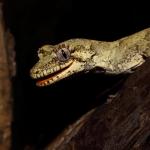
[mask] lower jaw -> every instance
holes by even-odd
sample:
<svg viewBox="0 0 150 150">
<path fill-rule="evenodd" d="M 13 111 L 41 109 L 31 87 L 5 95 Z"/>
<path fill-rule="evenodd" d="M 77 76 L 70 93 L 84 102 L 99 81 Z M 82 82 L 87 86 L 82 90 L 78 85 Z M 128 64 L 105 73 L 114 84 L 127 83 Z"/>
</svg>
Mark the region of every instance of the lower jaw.
<svg viewBox="0 0 150 150">
<path fill-rule="evenodd" d="M 36 84 L 37 86 L 42 87 L 47 86 L 54 83 L 55 82 L 57 82 L 53 79 L 47 79 L 47 81 L 37 81 Z"/>
</svg>

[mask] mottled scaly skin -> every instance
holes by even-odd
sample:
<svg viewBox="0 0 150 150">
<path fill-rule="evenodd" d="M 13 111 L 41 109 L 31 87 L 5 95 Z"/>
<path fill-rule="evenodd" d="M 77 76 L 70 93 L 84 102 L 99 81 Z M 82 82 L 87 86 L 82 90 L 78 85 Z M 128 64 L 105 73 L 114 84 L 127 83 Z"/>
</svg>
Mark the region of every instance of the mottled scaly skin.
<svg viewBox="0 0 150 150">
<path fill-rule="evenodd" d="M 149 28 L 136 33 L 112 42 L 108 42 L 100 41 L 85 39 L 71 39 L 54 46 L 50 45 L 46 45 L 40 48 L 38 52 L 39 60 L 31 70 L 31 78 L 38 79 L 37 84 L 39 86 L 44 86 L 49 85 L 69 76 L 76 73 L 83 71 L 89 71 L 95 68 L 100 68 L 104 69 L 106 73 L 111 74 L 116 74 L 132 72 L 132 70 L 144 63 L 146 58 L 150 56 L 150 28 Z"/>
</svg>

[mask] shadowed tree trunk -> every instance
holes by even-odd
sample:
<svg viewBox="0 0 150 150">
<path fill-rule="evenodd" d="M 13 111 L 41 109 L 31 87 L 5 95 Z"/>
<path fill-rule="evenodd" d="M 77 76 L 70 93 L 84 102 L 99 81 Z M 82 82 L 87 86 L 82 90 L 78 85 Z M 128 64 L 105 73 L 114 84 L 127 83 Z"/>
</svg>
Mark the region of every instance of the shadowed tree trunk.
<svg viewBox="0 0 150 150">
<path fill-rule="evenodd" d="M 9 150 L 11 147 L 11 132 L 12 114 L 12 98 L 11 81 L 11 77 L 14 75 L 15 71 L 15 63 L 13 59 L 14 57 L 14 53 L 13 49 L 14 47 L 14 43 L 12 35 L 8 32 L 6 30 L 4 26 L 4 23 L 2 9 L 2 5 L 0 2 L 0 150 Z"/>
<path fill-rule="evenodd" d="M 149 150 L 150 148 L 150 66 L 150 58 L 140 67 L 139 67 L 137 71 L 129 77 L 123 86 L 118 92 L 116 97 L 113 98 L 111 102 L 105 104 L 95 109 L 94 112 L 91 112 L 90 115 L 85 115 L 78 121 L 63 132 L 54 142 L 47 146 L 46 150 Z"/>
</svg>

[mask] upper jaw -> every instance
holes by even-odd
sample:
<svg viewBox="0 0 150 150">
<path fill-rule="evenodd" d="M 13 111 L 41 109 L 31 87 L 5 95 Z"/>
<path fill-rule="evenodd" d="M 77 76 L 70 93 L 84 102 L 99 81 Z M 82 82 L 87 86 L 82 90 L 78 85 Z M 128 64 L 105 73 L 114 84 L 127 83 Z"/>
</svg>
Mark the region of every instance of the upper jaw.
<svg viewBox="0 0 150 150">
<path fill-rule="evenodd" d="M 38 82 L 37 80 L 36 85 L 41 87 L 44 86 L 50 85 L 62 79 L 72 75 L 73 74 L 77 73 L 84 70 L 83 66 L 84 65 L 80 63 L 74 60 L 75 61 L 71 60 L 73 61 L 70 61 L 66 64 L 61 67 L 60 68 L 57 72 L 54 68 L 52 72 L 47 75 L 42 75 L 45 73 L 38 75 L 40 76 L 36 75 L 36 78 L 34 74 L 34 79 L 38 79 Z M 45 78 L 45 79 L 43 78 L 44 76 Z M 32 75 L 33 77 L 33 74 Z"/>
<path fill-rule="evenodd" d="M 54 73 L 58 71 L 63 69 L 68 66 L 74 61 L 71 60 L 65 63 L 60 65 L 56 65 L 53 67 L 48 67 L 44 68 L 44 67 L 41 69 L 40 70 L 37 66 L 32 68 L 30 72 L 30 76 L 34 79 L 39 79 Z"/>
</svg>

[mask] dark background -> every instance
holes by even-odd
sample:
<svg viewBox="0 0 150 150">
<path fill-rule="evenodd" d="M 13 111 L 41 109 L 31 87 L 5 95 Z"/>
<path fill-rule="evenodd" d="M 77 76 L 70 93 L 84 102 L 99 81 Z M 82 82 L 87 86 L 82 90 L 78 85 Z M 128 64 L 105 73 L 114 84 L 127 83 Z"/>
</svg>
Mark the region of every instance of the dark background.
<svg viewBox="0 0 150 150">
<path fill-rule="evenodd" d="M 107 94 L 102 94 L 100 93 L 110 88 L 126 77 L 122 76 L 115 76 L 113 77 L 90 73 L 85 75 L 77 75 L 48 87 L 42 88 L 35 87 L 35 82 L 29 77 L 29 71 L 38 59 L 37 56 L 37 51 L 39 47 L 45 44 L 55 44 L 71 38 L 86 38 L 98 40 L 112 41 L 125 36 L 141 30 L 150 26 L 150 6 L 146 0 L 138 1 L 134 2 L 130 0 L 115 1 L 101 0 L 97 1 L 79 0 L 6 0 L 3 7 L 6 24 L 10 29 L 14 36 L 16 41 L 16 47 L 17 77 L 13 80 L 14 108 L 13 139 L 13 146 L 15 150 L 22 150 L 25 144 L 34 145 L 37 149 L 41 149 L 69 124 L 76 120 L 79 117 L 93 107 L 103 103 Z"/>
</svg>

